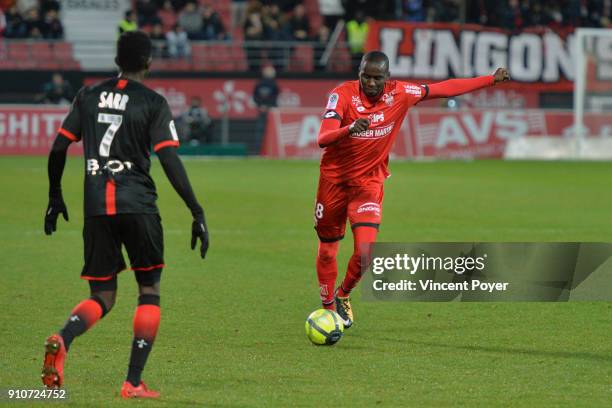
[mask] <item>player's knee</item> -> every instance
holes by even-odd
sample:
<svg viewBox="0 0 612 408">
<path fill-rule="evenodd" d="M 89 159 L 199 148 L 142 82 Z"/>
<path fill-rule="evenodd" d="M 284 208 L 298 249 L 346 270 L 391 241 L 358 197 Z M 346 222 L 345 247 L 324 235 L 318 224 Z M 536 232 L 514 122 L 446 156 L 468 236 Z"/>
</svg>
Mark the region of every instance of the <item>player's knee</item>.
<svg viewBox="0 0 612 408">
<path fill-rule="evenodd" d="M 159 282 L 149 284 L 139 283 L 139 293 L 141 296 L 146 295 L 160 296 L 160 287 Z"/>
<path fill-rule="evenodd" d="M 114 291 L 98 291 L 92 292 L 90 298 L 98 303 L 102 309 L 103 312 L 102 316 L 106 315 L 107 313 L 111 311 L 115 303 L 116 297 L 116 290 Z"/>
<path fill-rule="evenodd" d="M 319 245 L 318 254 L 319 260 L 324 263 L 333 262 L 336 258 L 339 246 L 337 242 L 329 243 L 325 243 L 321 242 Z"/>
<path fill-rule="evenodd" d="M 149 295 L 160 296 L 160 285 L 161 273 L 162 269 L 160 268 L 155 270 L 149 271 L 135 271 L 135 275 L 137 282 L 139 286 L 139 291 L 140 295 Z"/>
</svg>

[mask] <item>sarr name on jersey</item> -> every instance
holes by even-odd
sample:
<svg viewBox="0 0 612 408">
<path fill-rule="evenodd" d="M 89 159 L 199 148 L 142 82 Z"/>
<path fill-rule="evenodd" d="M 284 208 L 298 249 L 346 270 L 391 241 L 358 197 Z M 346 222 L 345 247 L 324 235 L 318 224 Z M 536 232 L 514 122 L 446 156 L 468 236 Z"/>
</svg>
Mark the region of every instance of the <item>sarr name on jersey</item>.
<svg viewBox="0 0 612 408">
<path fill-rule="evenodd" d="M 127 103 L 129 100 L 129 96 L 124 94 L 104 91 L 100 95 L 100 101 L 98 105 L 99 108 L 108 108 L 112 109 L 125 111 Z"/>
<path fill-rule="evenodd" d="M 371 139 L 376 139 L 384 137 L 391 133 L 394 127 L 394 122 L 390 124 L 382 127 L 372 129 L 368 129 L 362 132 L 357 133 L 353 133 L 350 137 L 354 138 Z"/>
</svg>

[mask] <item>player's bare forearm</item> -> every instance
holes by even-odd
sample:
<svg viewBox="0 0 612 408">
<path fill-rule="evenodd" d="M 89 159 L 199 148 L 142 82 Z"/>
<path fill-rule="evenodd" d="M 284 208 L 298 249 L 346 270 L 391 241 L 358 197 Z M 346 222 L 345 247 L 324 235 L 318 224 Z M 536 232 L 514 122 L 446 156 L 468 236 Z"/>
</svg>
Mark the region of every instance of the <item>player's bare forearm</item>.
<svg viewBox="0 0 612 408">
<path fill-rule="evenodd" d="M 184 167 L 174 147 L 167 147 L 156 151 L 165 173 L 176 192 L 183 200 L 194 216 L 204 213 L 194 194 L 191 185 Z"/>
<path fill-rule="evenodd" d="M 457 79 L 453 79 L 431 84 L 428 85 L 428 93 L 425 99 L 430 99 L 456 96 L 467 93 L 502 82 L 510 81 L 510 77 L 507 70 L 503 68 L 498 68 L 494 74 L 485 76 L 471 78 Z"/>
</svg>

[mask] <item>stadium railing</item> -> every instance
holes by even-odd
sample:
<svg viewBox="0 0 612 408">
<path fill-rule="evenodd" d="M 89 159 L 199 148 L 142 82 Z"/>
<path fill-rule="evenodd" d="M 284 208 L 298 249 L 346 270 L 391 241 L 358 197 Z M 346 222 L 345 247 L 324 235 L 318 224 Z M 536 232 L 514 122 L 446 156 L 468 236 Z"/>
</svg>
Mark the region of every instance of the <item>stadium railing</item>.
<svg viewBox="0 0 612 408">
<path fill-rule="evenodd" d="M 261 41 L 190 41 L 190 54 L 185 57 L 170 58 L 166 55 L 162 58 L 155 58 L 153 69 L 160 71 L 251 72 L 258 72 L 264 65 L 273 65 L 281 72 L 310 73 L 318 70 L 330 72 L 350 72 L 351 68 L 350 54 L 345 42 L 338 42 L 333 48 L 328 60 L 321 66 L 321 60 L 325 47 L 316 42 L 304 42 L 282 41 L 275 42 Z M 114 70 L 114 44 L 93 41 L 79 42 L 77 54 L 74 43 L 63 41 L 27 40 L 0 39 L 0 69 L 30 69 L 51 70 L 55 69 L 76 70 Z"/>
</svg>

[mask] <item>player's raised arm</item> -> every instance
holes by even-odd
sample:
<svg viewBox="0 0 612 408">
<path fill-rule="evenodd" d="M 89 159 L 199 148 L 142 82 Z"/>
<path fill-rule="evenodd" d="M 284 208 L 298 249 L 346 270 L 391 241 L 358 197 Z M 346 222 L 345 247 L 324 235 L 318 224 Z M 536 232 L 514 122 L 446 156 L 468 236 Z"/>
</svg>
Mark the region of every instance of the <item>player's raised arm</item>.
<svg viewBox="0 0 612 408">
<path fill-rule="evenodd" d="M 473 91 L 502 82 L 509 81 L 510 77 L 507 70 L 504 68 L 498 68 L 494 74 L 490 75 L 471 78 L 452 79 L 441 82 L 425 85 L 426 91 L 426 96 L 422 99 L 431 99 L 456 96 Z"/>
<path fill-rule="evenodd" d="M 193 191 L 186 172 L 174 146 L 166 146 L 156 151 L 166 175 L 175 190 L 183 200 L 191 212 L 193 217 L 192 230 L 191 249 L 195 249 L 198 238 L 201 242 L 200 253 L 202 258 L 205 258 L 209 245 L 209 236 L 205 218 L 204 210 L 198 202 Z"/>
</svg>

